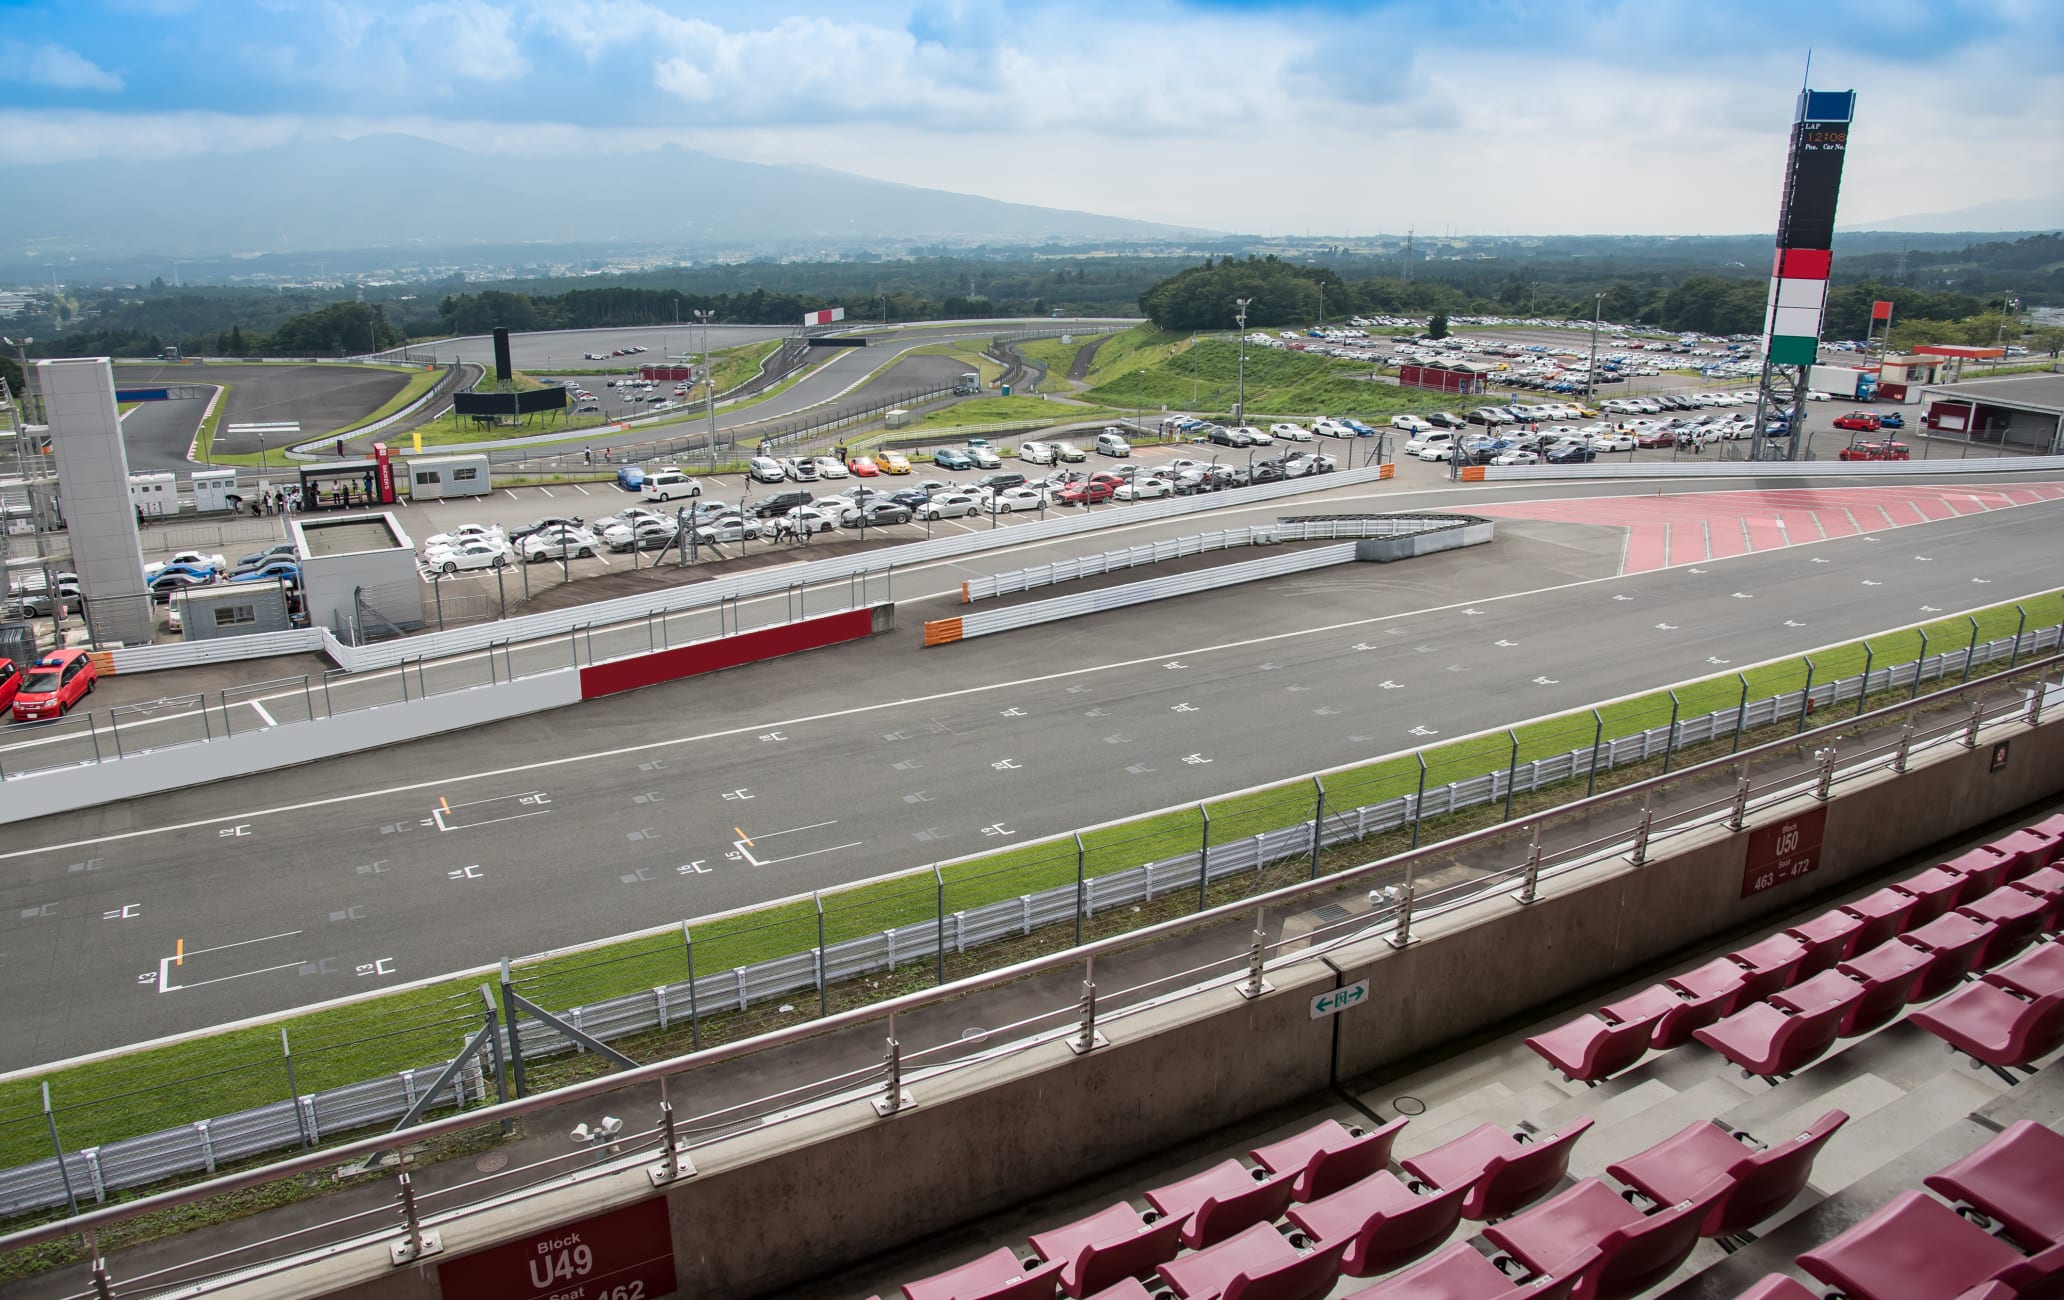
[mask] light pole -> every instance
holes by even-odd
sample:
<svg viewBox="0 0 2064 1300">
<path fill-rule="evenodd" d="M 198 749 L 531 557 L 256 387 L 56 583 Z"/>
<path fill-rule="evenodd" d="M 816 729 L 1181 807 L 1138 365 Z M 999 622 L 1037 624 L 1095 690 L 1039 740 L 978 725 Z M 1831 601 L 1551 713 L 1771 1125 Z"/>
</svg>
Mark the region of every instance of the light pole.
<svg viewBox="0 0 2064 1300">
<path fill-rule="evenodd" d="M 1238 384 L 1236 401 L 1235 422 L 1236 426 L 1244 426 L 1244 365 L 1246 342 L 1247 309 L 1252 301 L 1248 298 L 1236 299 L 1238 310 L 1236 318 L 1241 331 L 1239 357 Z"/>
<path fill-rule="evenodd" d="M 1143 413 L 1144 400 L 1143 395 L 1144 369 L 1136 370 L 1136 425 L 1144 435 Z"/>
<path fill-rule="evenodd" d="M 31 400 L 32 395 L 31 374 L 26 357 L 26 346 L 34 343 L 33 337 L 25 336 L 20 341 L 0 335 L 0 342 L 15 348 L 22 375 L 23 388 L 20 397 L 26 418 L 39 423 L 47 423 L 47 418 L 39 418 L 39 412 Z"/>
<path fill-rule="evenodd" d="M 714 310 L 693 309 L 692 314 L 702 326 L 703 334 L 702 352 L 708 412 L 708 424 L 707 445 L 709 449 L 711 466 L 713 470 L 716 462 L 716 424 L 714 410 L 714 378 L 710 350 L 709 327 L 715 316 Z"/>
<path fill-rule="evenodd" d="M 1595 384 L 1597 357 L 1597 340 L 1602 308 L 1603 292 L 1594 294 L 1594 320 L 1590 337 L 1590 353 L 1586 384 L 1586 406 L 1595 398 Z"/>
</svg>

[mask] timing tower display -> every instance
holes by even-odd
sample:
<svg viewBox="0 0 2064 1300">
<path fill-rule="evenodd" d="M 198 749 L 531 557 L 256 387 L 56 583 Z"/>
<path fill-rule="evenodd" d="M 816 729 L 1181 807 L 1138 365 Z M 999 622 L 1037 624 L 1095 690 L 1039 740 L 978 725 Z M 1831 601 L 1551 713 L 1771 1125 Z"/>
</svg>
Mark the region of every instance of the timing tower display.
<svg viewBox="0 0 2064 1300">
<path fill-rule="evenodd" d="M 1757 423 L 1759 433 L 1764 432 L 1766 411 L 1789 410 L 1790 420 L 1787 459 L 1800 456 L 1808 373 L 1816 359 L 1826 301 L 1837 201 L 1856 97 L 1854 91 L 1823 91 L 1801 90 L 1790 140 L 1764 331 L 1765 363 Z"/>
</svg>

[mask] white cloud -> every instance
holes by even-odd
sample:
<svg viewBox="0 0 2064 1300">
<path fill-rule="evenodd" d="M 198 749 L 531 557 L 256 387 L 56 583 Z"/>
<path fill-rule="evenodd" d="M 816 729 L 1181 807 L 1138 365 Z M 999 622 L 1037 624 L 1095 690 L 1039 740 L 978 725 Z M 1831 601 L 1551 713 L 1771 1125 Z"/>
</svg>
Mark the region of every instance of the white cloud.
<svg viewBox="0 0 2064 1300">
<path fill-rule="evenodd" d="M 21 68 L 28 83 L 64 90 L 119 92 L 124 88 L 124 79 L 119 74 L 105 70 L 66 46 L 50 43 L 28 47 L 12 42 L 0 43 L 0 64 Z"/>
</svg>

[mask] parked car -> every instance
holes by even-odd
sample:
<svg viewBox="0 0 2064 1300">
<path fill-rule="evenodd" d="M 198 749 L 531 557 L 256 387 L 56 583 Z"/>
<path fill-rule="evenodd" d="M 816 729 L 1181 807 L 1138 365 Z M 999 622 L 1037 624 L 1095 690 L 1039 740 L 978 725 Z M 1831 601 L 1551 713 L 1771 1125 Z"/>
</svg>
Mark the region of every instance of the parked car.
<svg viewBox="0 0 2064 1300">
<path fill-rule="evenodd" d="M 580 527 L 584 521 L 578 516 L 569 517 L 549 516 L 539 518 L 507 533 L 507 541 L 514 543 L 535 532 L 557 525 Z"/>
<path fill-rule="evenodd" d="M 877 477 L 880 472 L 877 464 L 872 457 L 862 454 L 853 456 L 847 463 L 847 469 L 852 476 L 863 478 Z"/>
<path fill-rule="evenodd" d="M 144 571 L 147 578 L 153 576 L 169 566 L 180 566 L 199 571 L 222 572 L 228 567 L 222 554 L 208 554 L 190 550 L 178 552 L 165 560 L 147 564 Z"/>
<path fill-rule="evenodd" d="M 1003 488 L 994 492 L 990 498 L 989 509 L 995 513 L 1012 513 L 1029 510 L 1036 511 L 1044 508 L 1047 503 L 1046 493 L 1039 488 L 1027 484 Z"/>
<path fill-rule="evenodd" d="M 893 475 L 902 475 L 911 473 L 910 461 L 900 452 L 890 449 L 882 449 L 876 452 L 875 463 L 881 473 Z"/>
<path fill-rule="evenodd" d="M 1272 423 L 1268 431 L 1273 437 L 1292 442 L 1309 442 L 1313 440 L 1313 435 L 1301 425 L 1286 422 Z"/>
<path fill-rule="evenodd" d="M 1869 412 L 1853 411 L 1833 419 L 1833 426 L 1838 429 L 1866 432 L 1876 432 L 1883 423 L 1878 416 Z"/>
<path fill-rule="evenodd" d="M 452 547 L 426 548 L 423 555 L 425 567 L 447 575 L 462 571 L 497 569 L 505 566 L 509 562 L 512 552 L 508 545 L 499 541 L 471 540 Z"/>
<path fill-rule="evenodd" d="M 241 571 L 263 563 L 278 556 L 294 557 L 298 554 L 293 542 L 280 542 L 263 550 L 242 556 L 237 563 L 236 570 Z"/>
<path fill-rule="evenodd" d="M 180 567 L 168 567 L 146 581 L 146 587 L 155 599 L 161 602 L 168 601 L 173 593 L 186 588 L 209 585 L 215 580 L 216 574 L 204 573 Z"/>
<path fill-rule="evenodd" d="M 0 709 L 9 709 L 17 696 L 24 677 L 11 658 L 0 657 Z"/>
<path fill-rule="evenodd" d="M 1392 416 L 1390 422 L 1391 428 L 1411 434 L 1420 433 L 1435 427 L 1430 421 L 1417 415 L 1407 414 Z"/>
<path fill-rule="evenodd" d="M 1295 453 L 1282 458 L 1279 462 L 1289 478 L 1302 477 L 1330 472 L 1337 468 L 1337 461 L 1332 455 L 1308 453 Z"/>
<path fill-rule="evenodd" d="M 818 456 L 814 460 L 818 476 L 823 479 L 843 479 L 848 477 L 849 472 L 844 464 L 834 456 Z"/>
<path fill-rule="evenodd" d="M 1000 455 L 983 440 L 970 440 L 965 453 L 972 466 L 985 469 L 999 468 L 1002 463 Z"/>
<path fill-rule="evenodd" d="M 1551 464 L 1584 463 L 1595 461 L 1597 454 L 1588 443 L 1570 442 L 1556 448 L 1547 453 L 1545 460 Z"/>
<path fill-rule="evenodd" d="M 701 496 L 701 483 L 695 478 L 679 471 L 657 471 L 646 481 L 641 498 L 648 501 L 664 502 L 680 498 L 692 498 Z M 777 482 L 781 478 L 777 468 Z"/>
<path fill-rule="evenodd" d="M 941 448 L 934 451 L 932 459 L 934 464 L 940 468 L 952 470 L 963 470 L 975 467 L 975 460 L 965 452 L 956 448 Z"/>
<path fill-rule="evenodd" d="M 459 524 L 444 533 L 433 535 L 424 541 L 425 549 L 453 548 L 470 541 L 485 541 L 500 542 L 505 540 L 501 527 L 472 524 Z"/>
<path fill-rule="evenodd" d="M 974 485 L 977 489 L 985 489 L 991 492 L 1023 485 L 1028 481 L 1023 473 L 1012 471 L 1001 471 L 982 476 Z"/>
<path fill-rule="evenodd" d="M 1052 443 L 1057 460 L 1066 463 L 1078 463 L 1087 460 L 1087 453 L 1071 442 L 1064 440 Z"/>
<path fill-rule="evenodd" d="M 750 510 L 755 517 L 762 519 L 772 518 L 786 513 L 801 505 L 809 504 L 815 499 L 810 491 L 803 489 L 792 489 L 776 493 L 751 503 Z"/>
<path fill-rule="evenodd" d="M 839 525 L 839 513 L 828 505 L 814 502 L 809 504 L 796 507 L 782 517 L 793 527 L 810 534 L 829 532 Z"/>
<path fill-rule="evenodd" d="M 1465 419 L 1450 412 L 1440 411 L 1432 413 L 1425 417 L 1428 423 L 1437 428 L 1451 430 L 1459 430 L 1465 427 L 1467 423 Z"/>
<path fill-rule="evenodd" d="M 1651 428 L 1635 434 L 1635 446 L 1642 448 L 1655 448 L 1674 447 L 1678 441 L 1676 433 L 1671 430 L 1662 428 Z"/>
<path fill-rule="evenodd" d="M 927 502 L 915 511 L 917 517 L 927 519 L 940 519 L 972 516 L 979 512 L 982 504 L 975 494 L 963 491 L 932 493 Z"/>
<path fill-rule="evenodd" d="M 268 564 L 233 576 L 230 581 L 240 583 L 278 579 L 291 589 L 298 588 L 301 580 L 300 567 L 298 561 L 282 558 L 277 558 Z"/>
<path fill-rule="evenodd" d="M 705 544 L 740 542 L 750 539 L 767 540 L 775 535 L 778 525 L 770 518 L 747 518 L 735 515 L 718 519 L 697 529 L 695 535 L 698 540 Z"/>
<path fill-rule="evenodd" d="M 787 477 L 786 471 L 776 458 L 768 456 L 755 456 L 749 459 L 747 469 L 748 477 L 755 482 L 766 483 L 775 483 L 785 481 Z"/>
<path fill-rule="evenodd" d="M 840 521 L 844 527 L 879 526 L 907 523 L 914 515 L 910 507 L 886 498 L 876 498 L 855 502 L 843 509 Z"/>
<path fill-rule="evenodd" d="M 1138 476 L 1129 481 L 1121 484 L 1113 492 L 1114 498 L 1122 500 L 1138 500 L 1155 499 L 1173 494 L 1174 485 L 1170 479 L 1150 476 Z"/>
<path fill-rule="evenodd" d="M 1118 485 L 1114 480 L 1100 478 L 1068 484 L 1052 495 L 1055 505 L 1092 505 L 1110 500 Z"/>
<path fill-rule="evenodd" d="M 13 718 L 19 722 L 47 720 L 62 716 L 95 688 L 96 674 L 90 655 L 82 649 L 65 649 L 36 660 L 20 683 L 11 703 Z"/>
<path fill-rule="evenodd" d="M 627 465 L 618 469 L 616 476 L 617 486 L 622 490 L 630 492 L 638 492 L 642 490 L 647 474 L 641 466 Z"/>
<path fill-rule="evenodd" d="M 1254 445 L 1254 441 L 1249 430 L 1238 427 L 1217 426 L 1210 430 L 1206 440 L 1212 444 L 1234 448 L 1244 448 Z"/>
<path fill-rule="evenodd" d="M 1035 440 L 1029 440 L 1019 445 L 1016 454 L 1020 460 L 1034 464 L 1054 464 L 1058 458 L 1053 444 Z"/>
<path fill-rule="evenodd" d="M 518 547 L 518 552 L 526 563 L 565 558 L 588 558 L 596 554 L 604 544 L 600 538 L 588 530 L 561 526 L 534 533 L 524 538 Z"/>
<path fill-rule="evenodd" d="M 816 459 L 808 457 L 783 459 L 781 463 L 788 480 L 799 482 L 814 482 L 820 479 Z"/>
<path fill-rule="evenodd" d="M 1515 447 L 1498 453 L 1491 458 L 1490 463 L 1494 465 L 1531 465 L 1539 462 L 1541 456 L 1536 452 Z"/>
<path fill-rule="evenodd" d="M 1876 414 L 1880 429 L 1904 429 L 1903 415 L 1897 411 L 1888 411 Z"/>
<path fill-rule="evenodd" d="M 1095 450 L 1100 454 L 1117 458 L 1129 457 L 1132 453 L 1132 447 L 1123 434 L 1113 428 L 1107 428 L 1098 434 L 1095 440 Z"/>
</svg>

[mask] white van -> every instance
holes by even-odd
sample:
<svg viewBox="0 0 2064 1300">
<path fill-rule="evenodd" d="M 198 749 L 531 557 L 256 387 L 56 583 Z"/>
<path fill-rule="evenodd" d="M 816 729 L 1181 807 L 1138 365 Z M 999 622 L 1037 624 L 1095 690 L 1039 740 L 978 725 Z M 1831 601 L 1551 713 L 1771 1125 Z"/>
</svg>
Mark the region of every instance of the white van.
<svg viewBox="0 0 2064 1300">
<path fill-rule="evenodd" d="M 1417 454 L 1430 448 L 1450 446 L 1454 441 L 1453 431 L 1428 429 L 1417 433 L 1405 442 L 1405 450 L 1407 454 Z"/>
<path fill-rule="evenodd" d="M 1114 429 L 1106 429 L 1097 435 L 1094 446 L 1097 453 L 1113 457 L 1130 457 L 1133 448 L 1125 437 Z"/>
<path fill-rule="evenodd" d="M 698 480 L 677 471 L 661 471 L 647 479 L 642 496 L 644 500 L 662 502 L 684 497 L 691 498 L 701 496 L 701 488 Z"/>
</svg>

